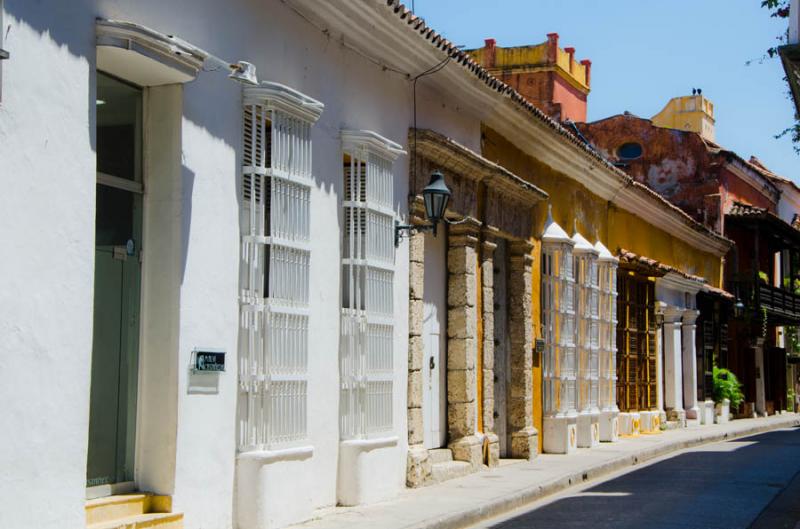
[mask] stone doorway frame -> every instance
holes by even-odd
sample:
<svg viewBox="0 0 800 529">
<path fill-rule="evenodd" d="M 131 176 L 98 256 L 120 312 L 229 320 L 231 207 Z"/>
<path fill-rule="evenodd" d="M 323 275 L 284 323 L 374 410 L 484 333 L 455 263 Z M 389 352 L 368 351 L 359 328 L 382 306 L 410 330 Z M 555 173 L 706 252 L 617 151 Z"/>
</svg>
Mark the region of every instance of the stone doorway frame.
<svg viewBox="0 0 800 529">
<path fill-rule="evenodd" d="M 427 183 L 425 177 L 434 169 L 442 170 L 453 193 L 448 211 L 449 231 L 447 253 L 447 445 L 455 460 L 469 463 L 472 471 L 499 463 L 499 440 L 494 431 L 494 253 L 498 237 L 508 240 L 509 265 L 508 288 L 511 369 L 508 408 L 508 420 L 512 457 L 530 459 L 537 454 L 537 432 L 533 425 L 533 372 L 532 270 L 534 245 L 530 241 L 534 205 L 548 196 L 544 192 L 477 154 L 433 131 L 411 131 L 410 135 L 417 176 L 411 175 L 410 224 L 426 225 L 420 191 Z M 408 437 L 407 486 L 418 487 L 430 481 L 432 467 L 428 450 L 424 448 L 423 401 L 424 341 L 423 336 L 423 296 L 425 265 L 424 234 L 414 233 L 409 240 L 409 318 Z"/>
</svg>

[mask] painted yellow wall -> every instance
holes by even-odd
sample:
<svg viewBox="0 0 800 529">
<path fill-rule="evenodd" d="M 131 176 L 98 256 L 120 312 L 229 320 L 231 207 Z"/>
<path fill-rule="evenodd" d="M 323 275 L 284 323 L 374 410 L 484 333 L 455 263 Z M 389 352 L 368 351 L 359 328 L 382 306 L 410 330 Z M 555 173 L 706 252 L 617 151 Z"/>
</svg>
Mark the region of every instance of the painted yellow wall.
<svg viewBox="0 0 800 529">
<path fill-rule="evenodd" d="M 708 140 L 715 141 L 714 112 L 713 103 L 702 95 L 692 95 L 672 98 L 660 112 L 651 118 L 654 125 L 661 127 L 696 132 Z"/>
<path fill-rule="evenodd" d="M 638 217 L 614 206 L 589 191 L 586 187 L 522 152 L 510 142 L 491 129 L 484 127 L 483 156 L 502 165 L 522 178 L 549 192 L 554 219 L 571 235 L 576 222 L 578 230 L 588 239 L 593 242 L 599 237 L 612 252 L 622 248 L 659 261 L 688 273 L 704 277 L 712 286 L 719 286 L 721 259 L 709 253 L 705 253 Z M 542 233 L 547 214 L 547 207 L 539 207 L 535 217 L 534 234 Z"/>
<path fill-rule="evenodd" d="M 522 152 L 510 142 L 490 128 L 483 127 L 482 156 L 500 164 L 517 175 L 550 193 L 553 217 L 570 235 L 575 227 L 593 243 L 598 236 L 613 253 L 622 248 L 659 261 L 688 273 L 704 277 L 712 286 L 720 286 L 721 259 L 711 254 L 702 252 L 638 217 L 614 206 L 592 193 L 582 185 Z M 541 319 L 541 243 L 538 237 L 542 233 L 547 214 L 547 206 L 543 203 L 535 211 L 533 250 L 532 313 L 534 338 L 542 338 Z M 542 377 L 541 361 L 533 369 L 533 422 L 539 433 L 539 453 L 543 448 Z"/>
</svg>

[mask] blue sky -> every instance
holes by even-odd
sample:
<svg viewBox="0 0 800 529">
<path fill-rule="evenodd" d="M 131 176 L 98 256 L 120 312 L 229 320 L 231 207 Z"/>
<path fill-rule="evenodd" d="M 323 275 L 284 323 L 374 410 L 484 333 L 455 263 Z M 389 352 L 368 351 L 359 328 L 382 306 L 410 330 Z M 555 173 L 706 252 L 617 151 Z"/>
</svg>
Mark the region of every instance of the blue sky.
<svg viewBox="0 0 800 529">
<path fill-rule="evenodd" d="M 560 33 L 560 47 L 575 46 L 577 59 L 589 58 L 592 62 L 592 91 L 589 97 L 588 112 L 590 121 L 627 111 L 643 117 L 650 117 L 658 112 L 671 97 L 690 94 L 693 87 L 700 87 L 715 106 L 717 142 L 747 158 L 753 153 L 774 171 L 800 183 L 800 161 L 787 137 L 776 141 L 774 136 L 792 123 L 793 106 L 786 96 L 787 88 L 779 59 L 758 60 L 787 26 L 787 20 L 770 18 L 757 0 L 497 0 L 414 0 L 416 13 L 452 41 L 473 48 L 483 46 L 483 38 L 494 37 L 499 47 L 543 42 L 550 31 Z"/>
</svg>

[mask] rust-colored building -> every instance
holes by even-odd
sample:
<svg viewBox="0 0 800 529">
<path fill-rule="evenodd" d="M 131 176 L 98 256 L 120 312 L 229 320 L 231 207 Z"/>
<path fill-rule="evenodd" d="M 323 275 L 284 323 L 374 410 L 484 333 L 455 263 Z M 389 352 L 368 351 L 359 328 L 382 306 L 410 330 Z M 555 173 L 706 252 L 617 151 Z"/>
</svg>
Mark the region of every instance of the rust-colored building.
<svg viewBox="0 0 800 529">
<path fill-rule="evenodd" d="M 725 233 L 724 216 L 737 201 L 776 212 L 780 193 L 776 186 L 763 170 L 734 153 L 704 138 L 696 132 L 656 126 L 651 120 L 625 113 L 594 122 L 576 124 L 589 143 L 635 179 L 662 195 L 694 218 L 720 233 Z M 699 99 L 706 99 L 701 96 L 693 96 Z"/>
<path fill-rule="evenodd" d="M 494 38 L 486 39 L 484 47 L 466 52 L 476 61 L 496 77 L 511 86 L 528 100 L 551 117 L 559 121 L 570 120 L 580 122 L 586 121 L 587 111 L 587 98 L 590 91 L 591 75 L 591 62 L 587 59 L 576 61 L 575 56 L 575 49 L 570 47 L 559 48 L 559 34 L 549 33 L 545 42 L 539 44 L 514 47 L 498 47 Z"/>
</svg>

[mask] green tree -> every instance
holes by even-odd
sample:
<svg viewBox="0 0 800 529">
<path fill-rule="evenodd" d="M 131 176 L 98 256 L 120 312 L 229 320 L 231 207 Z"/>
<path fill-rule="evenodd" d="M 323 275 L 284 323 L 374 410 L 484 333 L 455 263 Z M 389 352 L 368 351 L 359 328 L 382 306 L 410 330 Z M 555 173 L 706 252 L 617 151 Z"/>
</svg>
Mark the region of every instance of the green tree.
<svg viewBox="0 0 800 529">
<path fill-rule="evenodd" d="M 785 19 L 789 17 L 789 8 L 790 0 L 761 0 L 761 7 L 767 9 L 770 13 L 770 17 Z M 795 115 L 794 123 L 781 132 L 774 136 L 777 139 L 788 135 L 791 139 L 795 152 L 800 155 L 800 121 L 799 116 Z M 778 44 L 767 49 L 765 54 L 770 58 L 775 58 L 778 54 L 778 46 L 788 43 L 788 30 L 776 37 Z M 787 97 L 791 99 L 791 93 L 787 91 Z M 789 82 L 784 76 L 784 80 Z"/>
</svg>

